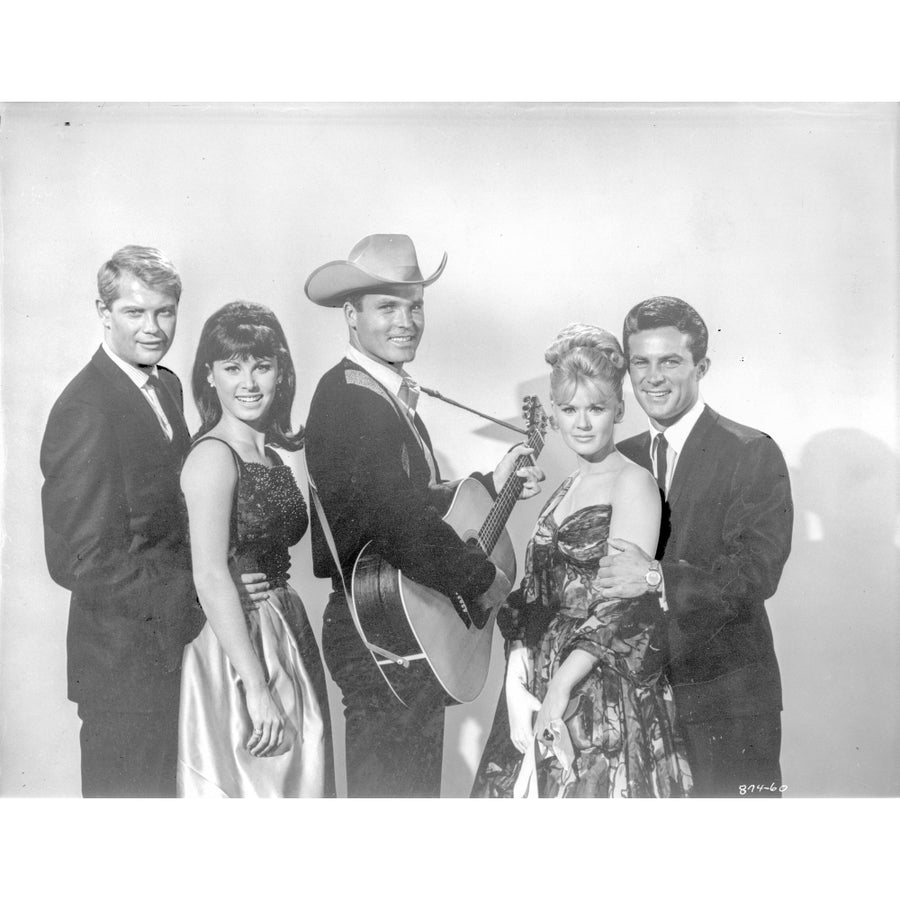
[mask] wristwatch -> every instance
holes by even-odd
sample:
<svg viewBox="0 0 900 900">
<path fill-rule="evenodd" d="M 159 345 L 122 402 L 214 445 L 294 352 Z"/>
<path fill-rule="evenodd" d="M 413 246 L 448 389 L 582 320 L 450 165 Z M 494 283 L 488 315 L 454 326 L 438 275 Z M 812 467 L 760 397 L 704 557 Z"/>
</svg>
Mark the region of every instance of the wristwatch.
<svg viewBox="0 0 900 900">
<path fill-rule="evenodd" d="M 660 571 L 660 565 L 658 560 L 651 560 L 648 570 L 645 575 L 645 579 L 647 584 L 651 590 L 656 591 L 659 589 L 662 581 L 662 575 Z"/>
</svg>

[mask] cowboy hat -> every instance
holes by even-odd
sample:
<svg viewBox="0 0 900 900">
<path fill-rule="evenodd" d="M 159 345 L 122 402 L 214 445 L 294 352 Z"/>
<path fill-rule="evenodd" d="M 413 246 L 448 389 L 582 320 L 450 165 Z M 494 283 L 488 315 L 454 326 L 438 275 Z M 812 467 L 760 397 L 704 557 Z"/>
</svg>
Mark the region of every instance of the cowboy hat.
<svg viewBox="0 0 900 900">
<path fill-rule="evenodd" d="M 340 260 L 327 263 L 315 269 L 306 281 L 305 291 L 310 300 L 319 305 L 330 307 L 341 306 L 350 294 L 374 293 L 381 289 L 397 286 L 416 285 L 428 286 L 440 277 L 448 258 L 445 252 L 438 268 L 430 277 L 424 278 L 420 271 L 413 242 L 406 234 L 374 234 L 364 238 L 355 245 L 350 252 L 347 261 Z"/>
</svg>

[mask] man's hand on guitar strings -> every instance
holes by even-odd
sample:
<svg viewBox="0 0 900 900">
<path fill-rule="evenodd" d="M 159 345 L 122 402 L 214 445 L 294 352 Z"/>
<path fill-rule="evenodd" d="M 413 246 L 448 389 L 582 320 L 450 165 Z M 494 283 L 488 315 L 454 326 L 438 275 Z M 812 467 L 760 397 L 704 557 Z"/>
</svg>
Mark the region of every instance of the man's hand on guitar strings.
<svg viewBox="0 0 900 900">
<path fill-rule="evenodd" d="M 511 586 L 509 579 L 499 567 L 496 568 L 494 581 L 485 593 L 476 598 L 466 601 L 458 593 L 453 599 L 454 607 L 468 629 L 470 624 L 474 624 L 476 628 L 482 628 L 487 624 L 492 609 L 501 605 L 510 592 Z"/>
<path fill-rule="evenodd" d="M 499 493 L 514 470 L 523 483 L 520 499 L 527 499 L 541 492 L 540 482 L 544 481 L 546 476 L 541 468 L 535 465 L 516 468 L 518 461 L 524 456 L 534 457 L 535 451 L 522 442 L 512 447 L 503 457 L 493 473 L 493 481 L 495 490 Z"/>
</svg>

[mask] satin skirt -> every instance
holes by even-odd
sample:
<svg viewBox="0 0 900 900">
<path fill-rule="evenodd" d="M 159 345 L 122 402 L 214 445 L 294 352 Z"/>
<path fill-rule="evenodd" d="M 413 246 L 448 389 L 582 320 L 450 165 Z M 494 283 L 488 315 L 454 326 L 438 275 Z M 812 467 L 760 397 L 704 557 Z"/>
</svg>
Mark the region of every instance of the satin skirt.
<svg viewBox="0 0 900 900">
<path fill-rule="evenodd" d="M 242 683 L 208 622 L 195 640 L 184 649 L 179 720 L 177 788 L 178 797 L 323 797 L 328 782 L 333 780 L 327 703 L 321 658 L 302 602 L 289 586 L 271 590 L 266 601 L 248 615 L 251 640 L 266 671 L 272 692 L 285 718 L 284 738 L 275 755 L 255 758 L 246 749 L 253 727 L 246 708 Z"/>
</svg>

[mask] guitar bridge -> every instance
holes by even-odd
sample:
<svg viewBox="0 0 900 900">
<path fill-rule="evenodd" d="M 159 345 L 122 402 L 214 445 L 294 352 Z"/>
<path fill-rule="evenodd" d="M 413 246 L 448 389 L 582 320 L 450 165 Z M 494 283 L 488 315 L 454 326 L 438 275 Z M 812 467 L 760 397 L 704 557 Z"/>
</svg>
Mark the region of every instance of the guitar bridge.
<svg viewBox="0 0 900 900">
<path fill-rule="evenodd" d="M 472 626 L 473 622 L 462 596 L 458 593 L 454 593 L 451 598 L 455 609 L 466 627 L 469 628 Z"/>
<path fill-rule="evenodd" d="M 410 667 L 410 662 L 417 660 L 426 658 L 425 653 L 413 654 L 401 657 L 371 645 L 368 647 L 374 653 L 382 655 L 382 659 L 376 660 L 377 666 L 385 666 L 393 664 L 397 664 L 406 669 Z"/>
</svg>

